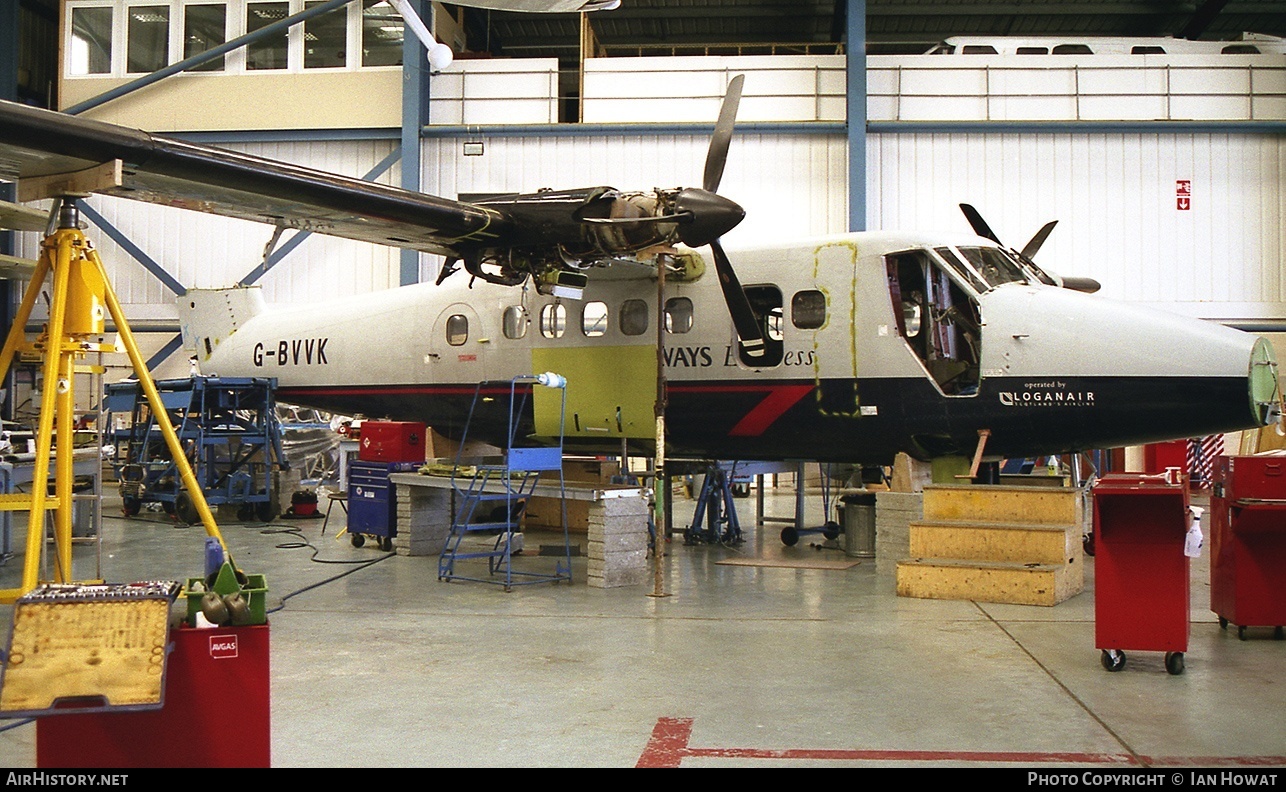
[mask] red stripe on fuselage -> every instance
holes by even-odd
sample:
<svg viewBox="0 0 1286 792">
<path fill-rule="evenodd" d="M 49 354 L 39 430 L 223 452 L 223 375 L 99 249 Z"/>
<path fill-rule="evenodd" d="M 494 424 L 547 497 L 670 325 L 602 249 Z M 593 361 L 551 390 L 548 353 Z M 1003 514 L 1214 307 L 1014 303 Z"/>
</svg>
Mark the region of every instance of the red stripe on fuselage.
<svg viewBox="0 0 1286 792">
<path fill-rule="evenodd" d="M 672 392 L 707 393 L 744 392 L 758 392 L 767 391 L 767 395 L 738 422 L 729 432 L 730 437 L 753 437 L 762 435 L 776 420 L 813 390 L 814 384 L 793 384 L 791 385 L 731 385 L 703 386 L 672 386 L 668 389 Z"/>
</svg>

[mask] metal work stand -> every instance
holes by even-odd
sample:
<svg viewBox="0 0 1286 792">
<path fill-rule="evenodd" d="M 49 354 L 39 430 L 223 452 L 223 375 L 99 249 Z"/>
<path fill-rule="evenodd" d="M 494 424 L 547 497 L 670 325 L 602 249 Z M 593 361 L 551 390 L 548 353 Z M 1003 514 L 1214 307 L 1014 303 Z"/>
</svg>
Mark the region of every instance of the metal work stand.
<svg viewBox="0 0 1286 792">
<path fill-rule="evenodd" d="M 286 465 L 281 443 L 281 428 L 275 412 L 275 378 L 228 378 L 196 376 L 187 379 L 163 380 L 155 383 L 183 445 L 190 448 L 197 478 L 201 482 L 206 501 L 209 505 L 235 504 L 239 519 L 268 521 L 277 516 L 277 495 L 273 482 L 273 470 Z M 109 413 L 129 415 L 130 427 L 113 434 L 118 454 L 114 462 L 121 489 L 123 508 L 127 516 L 137 515 L 143 503 L 159 502 L 166 512 L 189 524 L 200 521 L 189 493 L 174 486 L 176 463 L 161 439 L 155 415 L 139 397 L 138 383 L 126 382 L 108 385 L 106 403 Z"/>
<path fill-rule="evenodd" d="M 736 511 L 732 486 L 732 473 L 716 463 L 707 469 L 701 491 L 697 497 L 692 524 L 684 533 L 685 545 L 691 545 L 703 543 L 728 545 L 744 542 Z"/>
<path fill-rule="evenodd" d="M 464 580 L 501 584 L 508 593 L 516 585 L 544 582 L 571 581 L 571 558 L 562 463 L 565 404 L 565 381 L 559 375 L 543 374 L 538 376 L 519 376 L 508 382 L 509 395 L 508 442 L 500 460 L 494 463 L 469 464 L 462 456 L 469 430 L 484 393 L 492 389 L 496 383 L 478 383 L 454 464 L 451 482 L 453 501 L 452 523 L 439 562 L 439 581 Z M 552 574 L 515 570 L 512 557 L 520 551 L 521 521 L 526 508 L 543 474 L 557 476 L 564 551 Z M 518 424 L 533 383 L 558 388 L 561 396 L 559 439 L 557 447 L 519 447 L 515 445 Z M 471 559 L 487 559 L 488 577 L 470 576 L 457 569 L 457 562 Z M 467 537 L 495 533 L 495 543 L 488 549 L 471 549 L 463 545 Z"/>
<path fill-rule="evenodd" d="M 53 583 L 72 583 L 72 535 L 74 468 L 74 383 L 78 360 L 92 353 L 116 351 L 113 345 L 102 343 L 106 313 L 111 315 L 140 384 L 156 416 L 163 437 L 178 465 L 178 472 L 209 535 L 224 543 L 185 455 L 97 253 L 79 227 L 79 214 L 76 195 L 58 198 L 55 207 L 57 226 L 42 242 L 40 256 L 0 355 L 0 378 L 7 373 L 17 352 L 31 352 L 42 357 L 44 386 L 40 408 L 31 493 L 0 495 L 0 510 L 29 512 L 22 582 L 18 588 L 0 591 L 0 602 L 10 603 L 39 585 L 46 511 L 54 511 L 54 556 Z M 42 334 L 30 343 L 24 330 L 47 278 L 53 280 L 48 322 Z M 56 464 L 54 498 L 47 497 L 50 460 Z"/>
</svg>

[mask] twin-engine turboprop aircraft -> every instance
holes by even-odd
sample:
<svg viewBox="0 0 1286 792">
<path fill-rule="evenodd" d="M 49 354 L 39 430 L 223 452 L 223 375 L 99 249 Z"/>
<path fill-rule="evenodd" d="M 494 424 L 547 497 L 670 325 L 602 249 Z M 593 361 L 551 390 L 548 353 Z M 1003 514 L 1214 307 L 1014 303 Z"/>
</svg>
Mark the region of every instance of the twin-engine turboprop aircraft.
<svg viewBox="0 0 1286 792">
<path fill-rule="evenodd" d="M 47 184 L 46 198 L 73 192 L 71 172 L 97 168 L 93 191 L 445 255 L 448 261 L 437 281 L 295 308 L 267 307 L 257 289 L 191 291 L 179 300 L 183 331 L 205 374 L 277 377 L 280 400 L 340 413 L 423 421 L 449 436 L 461 432 L 478 385 L 551 370 L 566 377 L 566 447 L 614 452 L 625 442 L 650 450 L 654 444 L 658 341 L 665 362 L 667 454 L 706 459 L 811 460 L 887 466 L 901 450 L 919 458 L 975 454 L 984 435 L 987 459 L 1049 455 L 1246 429 L 1278 420 L 1280 398 L 1275 360 L 1267 340 L 1207 322 L 1147 311 L 1090 294 L 1098 284 L 1049 274 L 1031 261 L 1052 224 L 1019 251 L 1003 246 L 972 207 L 962 207 L 978 236 L 878 232 L 848 233 L 725 252 L 719 239 L 743 218 L 741 207 L 717 193 L 728 152 L 742 77 L 733 78 L 710 145 L 702 187 L 635 191 L 601 187 L 504 196 L 471 203 L 444 199 L 10 103 L 0 103 L 0 154 L 27 184 Z M 521 416 L 521 431 L 539 438 L 557 435 L 561 399 L 537 387 Z M 509 421 L 507 398 L 498 398 L 474 417 L 468 436 L 503 445 Z"/>
</svg>

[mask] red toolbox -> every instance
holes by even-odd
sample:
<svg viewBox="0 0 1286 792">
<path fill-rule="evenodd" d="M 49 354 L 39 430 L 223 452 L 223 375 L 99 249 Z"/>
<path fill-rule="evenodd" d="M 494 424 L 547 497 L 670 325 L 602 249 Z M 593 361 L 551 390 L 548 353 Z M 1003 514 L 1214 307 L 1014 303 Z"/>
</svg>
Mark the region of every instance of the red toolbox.
<svg viewBox="0 0 1286 792">
<path fill-rule="evenodd" d="M 372 421 L 363 421 L 361 426 L 358 457 L 361 461 L 378 462 L 424 462 L 426 458 L 426 424 L 414 422 Z"/>
<path fill-rule="evenodd" d="M 36 763 L 38 768 L 178 768 L 213 767 L 236 768 L 269 767 L 271 757 L 269 624 L 201 629 L 185 627 L 170 631 L 174 648 L 167 661 L 162 708 L 142 711 L 53 714 L 36 719 Z"/>
<path fill-rule="evenodd" d="M 1229 623 L 1238 625 L 1238 637 L 1245 641 L 1247 626 L 1265 626 L 1274 627 L 1274 637 L 1281 640 L 1286 619 L 1286 456 L 1224 456 L 1216 464 L 1211 502 L 1211 608 L 1225 629 Z"/>
<path fill-rule="evenodd" d="M 1109 671 L 1118 671 L 1125 666 L 1125 650 L 1164 651 L 1166 670 L 1172 674 L 1182 674 L 1190 633 L 1190 559 L 1184 553 L 1189 501 L 1186 477 L 1175 475 L 1173 484 L 1165 475 L 1109 474 L 1099 479 L 1092 488 L 1094 537 L 1096 645 L 1102 652 L 1102 665 Z"/>
</svg>

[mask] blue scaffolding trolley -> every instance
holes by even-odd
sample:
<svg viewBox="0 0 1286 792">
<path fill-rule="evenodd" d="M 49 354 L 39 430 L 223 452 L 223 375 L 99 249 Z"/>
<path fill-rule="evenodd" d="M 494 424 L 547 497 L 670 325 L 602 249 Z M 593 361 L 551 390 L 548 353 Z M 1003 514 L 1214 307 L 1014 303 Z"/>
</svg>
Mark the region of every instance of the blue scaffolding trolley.
<svg viewBox="0 0 1286 792">
<path fill-rule="evenodd" d="M 286 466 L 281 444 L 281 430 L 275 411 L 275 379 L 196 376 L 188 379 L 160 380 L 154 383 L 209 505 L 236 504 L 238 519 L 268 521 L 278 514 L 273 472 Z M 149 406 L 136 381 L 129 380 L 106 387 L 105 405 L 108 412 L 121 417 L 122 426 L 109 429 L 116 452 L 113 463 L 120 485 L 124 514 L 137 515 L 144 503 L 160 503 L 165 512 L 188 524 L 201 520 L 190 495 L 182 486 L 176 466 Z"/>
<path fill-rule="evenodd" d="M 439 581 L 466 580 L 502 585 L 507 592 L 517 585 L 572 580 L 570 539 L 568 533 L 562 457 L 565 413 L 565 380 L 556 373 L 516 377 L 506 383 L 478 383 L 454 463 L 451 480 L 452 502 L 452 524 L 439 560 Z M 521 553 L 522 516 L 540 481 L 552 485 L 555 478 L 560 502 L 563 552 L 551 573 L 515 569 L 514 556 Z M 492 392 L 499 386 L 508 388 L 509 401 L 507 443 L 500 458 L 472 464 L 462 456 L 471 423 L 475 420 L 484 395 Z M 560 401 L 557 446 L 518 445 L 517 430 L 535 385 L 558 389 Z M 470 572 L 459 561 L 486 560 L 487 576 Z"/>
</svg>

